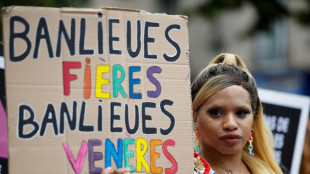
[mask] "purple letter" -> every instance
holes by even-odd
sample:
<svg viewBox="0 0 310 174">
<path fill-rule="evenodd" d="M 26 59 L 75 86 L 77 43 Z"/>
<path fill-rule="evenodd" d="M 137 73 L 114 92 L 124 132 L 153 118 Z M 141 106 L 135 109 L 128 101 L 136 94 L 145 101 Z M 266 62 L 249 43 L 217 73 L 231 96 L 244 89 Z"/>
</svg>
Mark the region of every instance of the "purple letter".
<svg viewBox="0 0 310 174">
<path fill-rule="evenodd" d="M 94 162 L 96 160 L 102 160 L 103 158 L 103 156 L 101 152 L 93 152 L 93 146 L 98 146 L 102 145 L 102 141 L 98 139 L 91 139 L 88 141 L 89 161 L 89 173 L 101 173 L 102 169 L 103 168 L 96 168 Z"/>
<path fill-rule="evenodd" d="M 156 87 L 156 91 L 148 91 L 147 93 L 150 98 L 156 98 L 160 95 L 161 91 L 161 86 L 158 80 L 155 78 L 153 76 L 154 73 L 158 73 L 158 74 L 162 72 L 162 69 L 160 67 L 156 66 L 151 66 L 153 67 L 148 68 L 147 72 L 147 76 L 151 83 L 152 82 Z"/>
</svg>

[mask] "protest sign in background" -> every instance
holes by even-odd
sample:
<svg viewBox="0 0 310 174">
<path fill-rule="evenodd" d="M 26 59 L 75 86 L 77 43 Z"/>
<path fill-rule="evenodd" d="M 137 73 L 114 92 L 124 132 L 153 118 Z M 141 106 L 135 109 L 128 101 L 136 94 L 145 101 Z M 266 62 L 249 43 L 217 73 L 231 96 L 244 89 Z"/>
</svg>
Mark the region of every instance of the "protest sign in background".
<svg viewBox="0 0 310 174">
<path fill-rule="evenodd" d="M 309 97 L 285 93 L 269 90 L 263 89 L 259 89 L 259 94 L 264 110 L 264 116 L 267 123 L 269 127 L 273 133 L 274 139 L 274 151 L 277 162 L 282 164 L 289 170 L 291 174 L 299 173 L 300 163 L 301 160 L 307 123 L 309 115 L 310 100 Z"/>
<path fill-rule="evenodd" d="M 173 16 L 162 14 L 152 14 L 135 10 L 111 8 L 94 9 L 17 7 L 3 8 L 4 38 L 4 50 L 6 62 L 6 78 L 10 173 L 98 173 L 105 167 L 126 167 L 137 173 L 192 173 L 193 167 L 192 122 L 189 80 L 190 76 L 188 54 L 188 39 L 187 18 L 183 16 Z"/>
</svg>

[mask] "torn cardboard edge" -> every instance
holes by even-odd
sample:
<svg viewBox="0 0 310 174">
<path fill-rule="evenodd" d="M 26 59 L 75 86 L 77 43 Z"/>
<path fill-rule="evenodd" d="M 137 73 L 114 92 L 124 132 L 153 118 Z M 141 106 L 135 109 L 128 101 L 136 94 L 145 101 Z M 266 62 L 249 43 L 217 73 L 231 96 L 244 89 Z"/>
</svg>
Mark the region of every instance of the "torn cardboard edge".
<svg viewBox="0 0 310 174">
<path fill-rule="evenodd" d="M 49 7 L 31 6 L 9 6 L 5 7 L 2 7 L 2 15 L 4 15 L 11 12 L 19 9 L 20 8 L 42 8 L 59 9 L 60 11 L 69 12 L 86 12 L 84 13 L 92 12 L 96 12 L 100 9 L 105 10 L 111 10 L 129 12 L 134 12 L 142 14 L 146 14 L 161 15 L 177 16 L 184 19 L 188 20 L 188 16 L 182 15 L 172 14 L 174 15 L 163 13 L 152 13 L 144 10 L 130 9 L 128 8 L 112 7 L 103 6 L 97 9 L 93 8 L 86 8 L 68 7 L 63 7 L 59 8 L 53 7 Z"/>
</svg>

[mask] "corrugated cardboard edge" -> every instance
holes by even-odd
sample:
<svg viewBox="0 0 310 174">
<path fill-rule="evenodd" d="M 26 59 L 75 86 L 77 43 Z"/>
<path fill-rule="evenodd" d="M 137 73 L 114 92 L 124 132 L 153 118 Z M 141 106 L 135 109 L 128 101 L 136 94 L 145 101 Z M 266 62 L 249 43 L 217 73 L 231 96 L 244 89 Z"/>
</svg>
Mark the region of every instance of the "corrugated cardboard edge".
<svg viewBox="0 0 310 174">
<path fill-rule="evenodd" d="M 11 9 L 15 7 L 12 6 L 8 6 L 10 7 L 2 7 L 2 16 L 3 16 L 8 13 L 12 10 L 14 9 Z"/>
<path fill-rule="evenodd" d="M 133 12 L 137 12 L 141 14 L 153 14 L 157 15 L 158 14 L 162 15 L 177 16 L 182 18 L 188 20 L 188 17 L 183 15 L 171 15 L 164 13 L 151 13 L 147 11 L 143 10 L 133 9 L 124 8 L 116 7 L 110 7 L 102 6 L 104 7 L 100 7 L 100 9 L 111 10 L 122 11 Z"/>
<path fill-rule="evenodd" d="M 5 15 L 14 11 L 23 10 L 21 9 L 28 8 L 43 8 L 47 9 L 45 8 L 53 9 L 57 9 L 54 7 L 48 7 L 32 6 L 8 6 L 6 7 L 2 7 L 2 15 L 5 16 Z"/>
<path fill-rule="evenodd" d="M 117 7 L 109 7 L 104 6 L 100 7 L 100 9 L 109 10 L 123 11 L 132 12 L 140 12 L 140 10 L 136 9 L 123 8 Z"/>
<path fill-rule="evenodd" d="M 81 13 L 86 12 L 94 12 L 98 10 L 98 9 L 109 10 L 121 11 L 132 12 L 136 12 L 142 14 L 152 14 L 156 15 L 158 14 L 163 15 L 167 15 L 169 14 L 163 13 L 151 13 L 147 11 L 143 10 L 134 9 L 115 7 L 106 7 L 106 6 L 98 8 L 99 9 L 91 8 L 85 8 L 67 7 L 62 7 L 58 8 L 54 7 L 49 7 L 31 6 L 9 6 L 7 7 L 3 7 L 2 9 L 2 13 L 3 17 L 5 14 L 12 12 L 10 11 L 15 11 L 25 7 L 28 8 L 47 8 L 58 9 L 61 11 L 73 12 L 77 12 L 77 11 Z M 174 16 L 182 18 L 186 20 L 188 20 L 188 17 L 184 15 L 169 15 L 170 16 Z"/>
</svg>

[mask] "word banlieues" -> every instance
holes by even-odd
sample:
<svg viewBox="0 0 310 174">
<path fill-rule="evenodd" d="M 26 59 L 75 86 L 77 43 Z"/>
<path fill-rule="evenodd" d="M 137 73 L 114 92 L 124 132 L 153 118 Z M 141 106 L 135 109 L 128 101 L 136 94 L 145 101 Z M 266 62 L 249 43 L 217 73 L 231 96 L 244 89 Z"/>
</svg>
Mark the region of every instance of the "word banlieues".
<svg viewBox="0 0 310 174">
<path fill-rule="evenodd" d="M 110 115 L 104 115 L 104 109 L 102 103 L 98 104 L 97 119 L 96 123 L 91 123 L 85 124 L 85 120 L 88 118 L 86 112 L 86 102 L 83 100 L 78 108 L 78 102 L 74 101 L 72 103 L 72 109 L 69 108 L 65 102 L 61 102 L 59 109 L 59 111 L 56 111 L 54 104 L 50 103 L 47 104 L 46 108 L 41 120 L 36 120 L 36 111 L 31 106 L 24 104 L 19 105 L 17 126 L 18 130 L 17 138 L 28 139 L 32 138 L 38 134 L 41 137 L 45 136 L 45 132 L 50 128 L 52 129 L 55 135 L 64 135 L 66 125 L 70 131 L 89 132 L 103 132 L 103 117 L 110 117 L 109 132 L 114 133 L 128 132 L 130 134 L 134 134 L 141 130 L 143 134 L 157 134 L 168 135 L 173 131 L 175 124 L 175 117 L 166 109 L 173 106 L 173 101 L 165 99 L 158 103 L 152 102 L 143 102 L 140 104 L 131 105 L 118 102 L 110 102 L 109 108 L 104 108 L 110 110 Z M 161 124 L 161 128 L 147 126 L 148 123 L 152 122 L 152 116 L 147 112 L 158 108 L 170 121 L 165 122 L 165 124 Z M 135 115 L 129 115 L 129 110 L 135 110 Z M 130 124 L 132 118 L 134 120 L 134 124 Z M 121 124 L 122 122 L 124 126 L 120 127 L 116 126 Z M 94 115 L 90 116 L 94 118 Z"/>
<path fill-rule="evenodd" d="M 180 45 L 169 36 L 174 32 L 181 30 L 181 26 L 177 24 L 173 24 L 169 25 L 164 29 L 164 33 L 159 33 L 161 25 L 157 22 L 145 21 L 143 25 L 141 24 L 141 20 L 136 20 L 133 22 L 129 20 L 123 21 L 119 19 L 104 19 L 102 13 L 98 13 L 98 23 L 93 25 L 88 24 L 86 18 L 71 18 L 71 20 L 61 20 L 57 23 L 48 23 L 49 21 L 44 17 L 40 17 L 34 27 L 29 25 L 31 24 L 23 16 L 14 16 L 10 18 L 9 35 L 9 60 L 13 62 L 18 62 L 22 61 L 28 57 L 35 59 L 39 58 L 39 52 L 46 49 L 49 58 L 58 58 L 62 55 L 61 52 L 67 50 L 61 50 L 67 48 L 69 55 L 71 56 L 82 55 L 103 55 L 108 53 L 110 55 L 123 55 L 125 51 L 129 57 L 134 58 L 142 54 L 144 59 L 158 59 L 158 57 L 163 57 L 166 62 L 175 62 L 180 58 L 181 52 Z M 172 49 L 175 49 L 175 54 L 166 53 L 165 50 L 160 50 L 162 55 L 150 52 L 148 47 L 155 47 L 163 42 L 157 42 L 157 39 L 165 39 L 170 44 Z M 120 28 L 122 24 L 125 25 L 124 29 L 126 34 L 118 36 L 114 29 Z M 86 40 L 91 40 L 97 42 L 95 48 L 86 48 Z M 59 26 L 55 34 L 50 32 L 50 25 Z M 116 44 L 121 41 L 126 43 L 126 47 L 122 48 L 117 48 Z M 25 45 L 24 49 L 17 53 L 15 48 L 21 46 L 17 44 Z M 93 38 L 87 37 L 87 33 L 91 33 L 96 33 L 97 38 Z M 136 23 L 136 27 L 132 27 L 132 23 Z M 109 44 L 104 48 L 104 43 Z M 107 24 L 103 24 L 103 21 L 107 21 Z M 137 38 L 132 38 L 133 34 Z M 104 42 L 106 38 L 108 42 Z M 52 44 L 56 42 L 56 46 Z M 135 31 L 131 28 L 136 28 Z M 131 44 L 136 42 L 136 45 Z M 52 42 L 54 38 L 56 41 Z M 65 43 L 67 47 L 63 46 Z M 106 48 L 109 50 L 104 50 Z"/>
<path fill-rule="evenodd" d="M 163 142 L 160 140 L 150 140 L 149 143 L 143 138 L 134 139 L 130 138 L 120 139 L 120 137 L 117 141 L 117 149 L 110 139 L 106 139 L 105 144 L 105 168 L 111 167 L 111 157 L 113 157 L 115 163 L 117 168 L 130 168 L 132 172 L 142 172 L 142 166 L 146 173 L 163 173 L 163 171 L 167 174 L 172 174 L 177 172 L 178 165 L 175 159 L 168 150 L 168 146 L 174 146 L 176 141 L 169 139 Z M 99 173 L 104 169 L 95 166 L 95 161 L 103 160 L 103 152 L 94 152 L 94 146 L 101 146 L 103 142 L 99 139 L 91 139 L 87 142 L 83 140 L 78 154 L 75 160 L 67 142 L 62 145 L 72 166 L 75 173 L 80 173 L 83 167 L 84 162 L 88 151 L 89 173 Z M 171 163 L 171 167 L 165 169 L 165 170 L 161 167 L 156 166 L 156 159 L 160 159 L 160 153 L 156 152 L 156 146 L 162 146 L 162 151 L 165 156 Z M 136 166 L 130 166 L 129 163 L 130 158 L 135 161 Z M 149 162 L 146 161 L 144 157 L 149 150 Z M 129 150 L 128 146 L 135 146 L 135 152 Z"/>
</svg>

